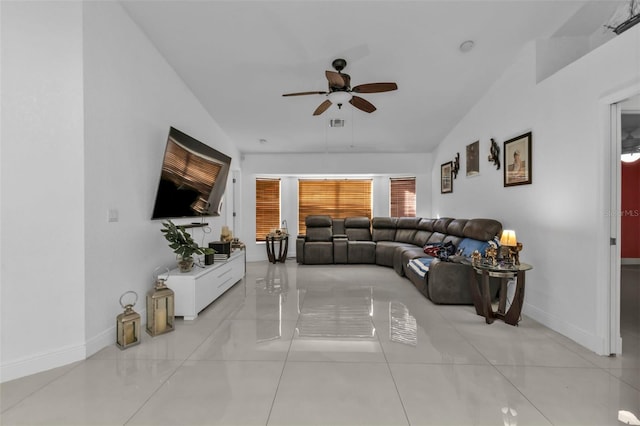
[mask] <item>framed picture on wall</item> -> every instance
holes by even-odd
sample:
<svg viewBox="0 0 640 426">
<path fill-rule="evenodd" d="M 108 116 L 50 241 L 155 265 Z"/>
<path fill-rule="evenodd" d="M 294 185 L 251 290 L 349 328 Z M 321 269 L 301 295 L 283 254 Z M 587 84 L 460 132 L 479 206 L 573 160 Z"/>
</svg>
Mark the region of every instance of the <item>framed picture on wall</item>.
<svg viewBox="0 0 640 426">
<path fill-rule="evenodd" d="M 479 140 L 466 146 L 466 176 L 468 177 L 475 176 L 479 174 L 479 151 L 480 147 Z"/>
<path fill-rule="evenodd" d="M 504 187 L 528 184 L 532 184 L 532 133 L 529 132 L 504 142 Z"/>
<path fill-rule="evenodd" d="M 452 173 L 453 161 L 448 162 L 441 165 L 441 193 L 449 193 L 453 192 L 453 184 Z"/>
</svg>

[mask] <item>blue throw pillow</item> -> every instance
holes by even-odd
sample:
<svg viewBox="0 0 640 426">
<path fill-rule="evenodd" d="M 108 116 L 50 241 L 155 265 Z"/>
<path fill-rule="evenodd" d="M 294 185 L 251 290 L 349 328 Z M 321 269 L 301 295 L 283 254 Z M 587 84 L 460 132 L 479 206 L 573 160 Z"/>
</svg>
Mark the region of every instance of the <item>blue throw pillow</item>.
<svg viewBox="0 0 640 426">
<path fill-rule="evenodd" d="M 489 241 L 483 241 L 477 240 L 470 238 L 465 238 L 459 243 L 457 253 L 461 256 L 467 257 L 471 257 L 472 253 L 477 250 L 484 255 L 486 249 L 489 245 Z"/>
</svg>

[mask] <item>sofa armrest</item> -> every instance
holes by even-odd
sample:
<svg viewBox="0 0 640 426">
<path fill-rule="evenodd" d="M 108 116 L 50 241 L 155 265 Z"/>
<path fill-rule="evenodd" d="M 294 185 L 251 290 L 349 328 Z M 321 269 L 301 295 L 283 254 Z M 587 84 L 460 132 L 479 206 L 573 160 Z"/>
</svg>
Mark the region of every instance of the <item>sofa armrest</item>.
<svg viewBox="0 0 640 426">
<path fill-rule="evenodd" d="M 334 263 L 340 264 L 344 264 L 348 263 L 348 240 L 346 235 L 338 234 L 333 236 L 334 261 Z"/>
<path fill-rule="evenodd" d="M 440 261 L 439 259 L 434 259 L 429 268 L 427 289 L 428 291 L 428 296 L 434 303 L 445 304 L 470 304 L 473 302 L 470 289 L 472 273 L 472 268 L 470 264 Z"/>
<path fill-rule="evenodd" d="M 298 235 L 296 241 L 296 259 L 297 263 L 304 263 L 304 245 L 306 240 L 306 236 L 304 235 Z"/>
</svg>

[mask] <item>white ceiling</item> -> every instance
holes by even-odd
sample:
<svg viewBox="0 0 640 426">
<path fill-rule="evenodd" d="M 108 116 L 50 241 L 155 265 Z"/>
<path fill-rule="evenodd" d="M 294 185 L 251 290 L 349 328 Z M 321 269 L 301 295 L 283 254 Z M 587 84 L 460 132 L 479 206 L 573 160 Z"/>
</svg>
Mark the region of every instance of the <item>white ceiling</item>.
<svg viewBox="0 0 640 426">
<path fill-rule="evenodd" d="M 526 43 L 536 39 L 570 35 L 590 34 L 609 17 L 594 18 L 588 6 L 611 2 L 518 0 L 504 1 L 268 1 L 175 1 L 169 0 L 153 1 L 123 0 L 124 7 L 223 129 L 244 153 L 317 152 L 431 152 L 497 79 Z M 335 105 L 319 116 L 312 116 L 313 111 L 325 99 L 324 95 L 282 97 L 282 93 L 328 90 L 324 70 L 331 70 L 331 60 L 341 57 L 349 61 L 345 72 L 351 75 L 352 86 L 365 83 L 395 81 L 399 88 L 393 92 L 360 95 L 378 108 L 369 115 L 347 104 L 339 111 Z M 474 40 L 475 48 L 467 54 L 457 48 L 464 40 Z M 346 119 L 345 128 L 328 128 L 330 118 Z"/>
</svg>

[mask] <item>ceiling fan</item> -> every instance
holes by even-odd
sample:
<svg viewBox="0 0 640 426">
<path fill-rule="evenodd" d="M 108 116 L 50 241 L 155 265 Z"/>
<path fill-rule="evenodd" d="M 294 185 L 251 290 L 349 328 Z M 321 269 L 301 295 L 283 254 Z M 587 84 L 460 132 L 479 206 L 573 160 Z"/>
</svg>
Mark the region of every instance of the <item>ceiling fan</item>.
<svg viewBox="0 0 640 426">
<path fill-rule="evenodd" d="M 365 112 L 370 113 L 376 110 L 375 106 L 363 98 L 355 95 L 352 93 L 377 93 L 397 90 L 397 84 L 392 82 L 371 83 L 359 85 L 352 88 L 350 85 L 351 77 L 347 74 L 341 72 L 347 66 L 347 60 L 338 58 L 332 62 L 332 66 L 337 71 L 325 71 L 325 75 L 328 81 L 329 91 L 313 91 L 282 94 L 286 97 L 289 96 L 314 95 L 318 94 L 327 96 L 327 99 L 319 105 L 313 114 L 314 116 L 322 114 L 325 111 L 335 102 L 340 109 L 343 103 L 348 102 L 355 107 Z"/>
</svg>

